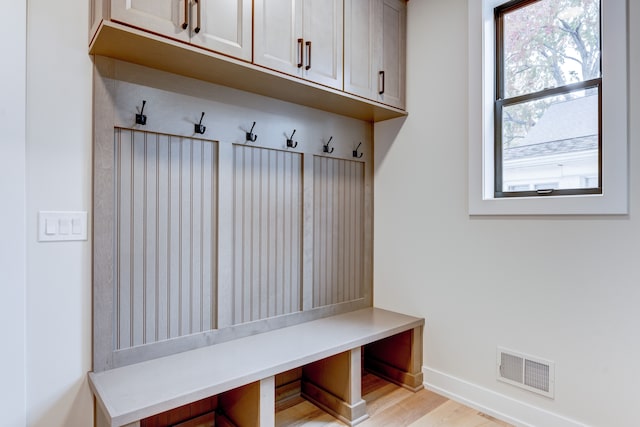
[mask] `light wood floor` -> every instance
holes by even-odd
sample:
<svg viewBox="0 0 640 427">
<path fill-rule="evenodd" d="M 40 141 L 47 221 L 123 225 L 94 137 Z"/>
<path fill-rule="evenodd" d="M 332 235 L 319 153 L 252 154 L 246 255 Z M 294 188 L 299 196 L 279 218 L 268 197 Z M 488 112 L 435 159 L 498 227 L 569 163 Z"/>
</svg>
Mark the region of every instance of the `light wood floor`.
<svg viewBox="0 0 640 427">
<path fill-rule="evenodd" d="M 364 374 L 362 388 L 363 397 L 367 404 L 367 408 L 370 418 L 358 425 L 364 427 L 508 427 L 511 425 L 472 409 L 464 406 L 427 390 L 423 390 L 413 393 L 370 374 Z M 321 426 L 334 427 L 346 425 L 334 418 L 304 399 L 298 399 L 289 407 L 276 413 L 276 427 L 317 427 Z"/>
</svg>

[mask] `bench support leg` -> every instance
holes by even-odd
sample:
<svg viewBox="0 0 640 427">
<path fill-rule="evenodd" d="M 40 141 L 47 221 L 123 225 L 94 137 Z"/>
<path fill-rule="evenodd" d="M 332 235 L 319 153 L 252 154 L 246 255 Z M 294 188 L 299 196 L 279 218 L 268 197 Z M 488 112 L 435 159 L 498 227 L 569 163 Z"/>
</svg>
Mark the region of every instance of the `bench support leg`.
<svg viewBox="0 0 640 427">
<path fill-rule="evenodd" d="M 275 377 L 271 376 L 260 381 L 260 420 L 259 427 L 275 427 Z"/>
<path fill-rule="evenodd" d="M 361 347 L 306 365 L 303 369 L 302 396 L 313 403 L 347 424 L 353 426 L 367 419 L 366 404 L 361 395 Z"/>
<path fill-rule="evenodd" d="M 398 385 L 413 391 L 417 391 L 423 388 L 422 359 L 422 326 L 415 328 L 365 346 L 365 368 L 369 371 Z"/>
</svg>

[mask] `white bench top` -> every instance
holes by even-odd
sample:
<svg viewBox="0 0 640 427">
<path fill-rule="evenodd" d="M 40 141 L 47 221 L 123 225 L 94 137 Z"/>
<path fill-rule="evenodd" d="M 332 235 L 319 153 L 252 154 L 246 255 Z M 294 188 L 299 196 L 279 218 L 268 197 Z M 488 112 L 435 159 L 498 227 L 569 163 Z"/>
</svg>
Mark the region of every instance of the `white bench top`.
<svg viewBox="0 0 640 427">
<path fill-rule="evenodd" d="M 425 320 L 376 308 L 368 308 L 360 310 L 307 322 L 292 326 L 151 360 L 98 373 L 89 372 L 89 383 L 111 426 L 122 426 L 150 416 L 272 376 L 277 374 L 423 325 Z"/>
</svg>

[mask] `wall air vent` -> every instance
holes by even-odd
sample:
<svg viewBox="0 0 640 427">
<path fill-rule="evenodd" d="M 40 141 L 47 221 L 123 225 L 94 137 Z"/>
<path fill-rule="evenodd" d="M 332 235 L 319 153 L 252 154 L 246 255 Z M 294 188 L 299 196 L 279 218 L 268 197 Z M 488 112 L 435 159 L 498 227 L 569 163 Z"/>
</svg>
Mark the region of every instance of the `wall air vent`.
<svg viewBox="0 0 640 427">
<path fill-rule="evenodd" d="M 497 356 L 497 379 L 502 381 L 554 399 L 554 392 L 555 364 L 549 361 L 498 347 Z"/>
</svg>

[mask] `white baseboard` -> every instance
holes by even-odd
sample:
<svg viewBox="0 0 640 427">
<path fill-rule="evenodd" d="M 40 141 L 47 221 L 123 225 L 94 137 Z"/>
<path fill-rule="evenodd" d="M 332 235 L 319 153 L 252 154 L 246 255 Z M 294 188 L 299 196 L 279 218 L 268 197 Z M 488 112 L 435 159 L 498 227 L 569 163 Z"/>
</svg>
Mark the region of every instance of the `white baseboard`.
<svg viewBox="0 0 640 427">
<path fill-rule="evenodd" d="M 499 419 L 519 427 L 586 427 L 586 425 L 579 422 L 512 398 L 431 368 L 423 367 L 424 381 L 425 388 Z"/>
</svg>

